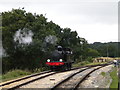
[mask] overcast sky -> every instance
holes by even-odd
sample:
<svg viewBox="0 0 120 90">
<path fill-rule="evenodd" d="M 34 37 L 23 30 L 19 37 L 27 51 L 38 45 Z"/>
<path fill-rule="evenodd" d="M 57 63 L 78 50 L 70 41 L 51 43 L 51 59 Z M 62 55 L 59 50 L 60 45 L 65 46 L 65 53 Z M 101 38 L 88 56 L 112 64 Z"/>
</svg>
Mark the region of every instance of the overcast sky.
<svg viewBox="0 0 120 90">
<path fill-rule="evenodd" d="M 110 42 L 110 41 L 114 42 L 118 41 L 118 1 L 120 0 L 0 0 L 0 12 L 8 11 L 12 10 L 12 8 L 16 9 L 24 7 L 27 12 L 38 13 L 36 14 L 41 14 L 45 15 L 46 18 L 48 18 L 48 21 L 52 21 L 51 20 L 55 23 L 59 25 L 63 28 L 65 28 L 67 27 L 72 29 L 72 31 L 77 31 L 79 36 L 85 38 L 89 43 L 98 42 Z"/>
</svg>

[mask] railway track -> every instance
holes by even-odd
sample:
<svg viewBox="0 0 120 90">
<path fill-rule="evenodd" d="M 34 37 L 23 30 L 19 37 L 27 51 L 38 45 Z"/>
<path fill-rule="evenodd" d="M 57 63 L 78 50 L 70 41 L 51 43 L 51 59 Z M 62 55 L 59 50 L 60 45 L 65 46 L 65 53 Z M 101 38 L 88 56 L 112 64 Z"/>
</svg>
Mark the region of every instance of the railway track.
<svg viewBox="0 0 120 90">
<path fill-rule="evenodd" d="M 36 76 L 47 73 L 51 72 L 50 69 L 49 71 L 45 71 L 43 72 L 30 75 L 17 79 L 5 82 L 1 83 L 0 86 L 1 87 L 15 82 L 26 79 L 31 77 Z"/>
<path fill-rule="evenodd" d="M 93 68 L 93 66 L 80 70 L 77 72 L 70 75 L 70 76 L 63 80 L 58 83 L 51 88 L 51 90 L 62 89 L 63 88 L 69 90 L 69 89 L 72 90 L 70 89 L 74 90 L 78 89 L 79 85 L 85 80 L 86 80 L 86 79 L 90 74 L 99 69 L 105 66 L 106 66 L 110 64 L 105 64 L 100 66 L 96 68 L 95 68 L 92 70 L 91 70 L 83 76 L 80 78 L 75 79 L 74 77 L 76 76 L 77 78 L 79 75 L 77 77 L 76 75 L 80 73 L 85 71 L 86 70 Z M 75 81 L 75 82 L 74 83 L 74 81 Z M 71 85 L 71 83 L 72 83 L 72 84 Z M 73 85 L 73 86 L 72 87 L 72 85 Z"/>
<path fill-rule="evenodd" d="M 49 76 L 57 73 L 61 73 L 59 72 L 52 72 L 50 69 L 49 71 L 45 71 L 40 73 L 34 74 L 27 76 L 25 76 L 25 77 L 13 80 L 1 83 L 0 86 L 0 88 L 5 88 L 9 90 L 15 89 L 27 84 L 35 81 L 39 79 L 41 79 Z M 72 70 L 79 69 L 79 68 L 72 68 L 74 69 L 70 69 Z M 79 67 L 81 68 L 83 67 Z M 66 72 L 65 70 L 64 72 Z"/>
<path fill-rule="evenodd" d="M 18 79 L 10 81 L 3 83 L 0 84 L 0 88 L 11 90 L 18 88 L 24 85 L 26 85 L 37 80 L 39 80 L 52 75 L 59 73 L 62 73 L 60 72 L 54 72 L 50 71 L 47 71 L 43 72 L 31 75 Z M 86 68 L 82 70 L 81 69 L 78 73 L 77 71 L 76 74 L 81 72 L 91 67 L 102 66 L 100 65 L 90 65 L 92 66 L 87 66 L 70 69 L 72 70 L 70 71 L 75 70 L 82 68 Z M 74 76 L 75 74 L 74 72 L 74 75 L 71 75 L 71 77 Z M 68 71 L 64 71 L 62 72 L 66 72 Z"/>
<path fill-rule="evenodd" d="M 48 71 L 44 71 L 46 72 L 43 72 L 31 75 L 18 79 L 6 82 L 1 84 L 0 87 L 0 88 L 4 88 L 10 90 L 16 89 L 17 88 L 23 85 L 36 81 L 36 80 L 44 78 L 54 74 L 56 74 L 56 72 Z"/>
</svg>

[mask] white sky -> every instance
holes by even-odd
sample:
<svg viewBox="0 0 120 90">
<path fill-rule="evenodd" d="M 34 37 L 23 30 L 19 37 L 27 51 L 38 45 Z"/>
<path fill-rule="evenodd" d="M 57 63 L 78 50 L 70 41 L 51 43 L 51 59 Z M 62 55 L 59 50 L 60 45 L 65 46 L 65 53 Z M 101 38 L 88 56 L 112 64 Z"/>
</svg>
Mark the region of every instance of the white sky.
<svg viewBox="0 0 120 90">
<path fill-rule="evenodd" d="M 46 19 L 47 17 L 49 22 L 50 21 L 52 20 L 55 23 L 59 25 L 63 28 L 67 28 L 65 27 L 71 28 L 74 32 L 75 30 L 77 31 L 79 36 L 85 38 L 89 43 L 98 42 L 110 42 L 110 41 L 114 42 L 118 41 L 118 0 L 0 0 L 0 12 L 8 11 L 12 10 L 12 8 L 16 9 L 24 7 L 27 12 L 29 12 L 46 15 Z"/>
</svg>

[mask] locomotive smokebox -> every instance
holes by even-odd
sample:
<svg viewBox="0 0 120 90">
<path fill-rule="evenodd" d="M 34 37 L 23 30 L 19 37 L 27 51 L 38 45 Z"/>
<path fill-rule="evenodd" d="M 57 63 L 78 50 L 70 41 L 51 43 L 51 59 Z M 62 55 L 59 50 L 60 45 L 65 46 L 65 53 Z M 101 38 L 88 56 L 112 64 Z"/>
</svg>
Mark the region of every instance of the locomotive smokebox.
<svg viewBox="0 0 120 90">
<path fill-rule="evenodd" d="M 64 69 L 64 70 L 68 69 L 66 70 L 71 69 L 72 65 L 72 61 L 73 62 L 71 58 L 72 52 L 70 48 L 64 48 L 61 46 L 57 46 L 55 50 L 51 53 L 50 57 L 48 58 L 46 63 L 48 67 L 49 66 L 51 69 L 52 71 L 55 67 L 56 68 L 59 70 Z"/>
</svg>

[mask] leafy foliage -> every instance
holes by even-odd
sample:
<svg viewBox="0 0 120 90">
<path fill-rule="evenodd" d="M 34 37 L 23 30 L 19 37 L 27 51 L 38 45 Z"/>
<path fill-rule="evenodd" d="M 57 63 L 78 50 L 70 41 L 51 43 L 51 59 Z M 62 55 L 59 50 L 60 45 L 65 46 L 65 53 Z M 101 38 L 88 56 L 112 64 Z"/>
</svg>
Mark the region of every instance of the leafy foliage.
<svg viewBox="0 0 120 90">
<path fill-rule="evenodd" d="M 118 42 L 114 42 L 104 43 L 96 42 L 94 43 L 89 45 L 90 48 L 97 50 L 100 54 L 100 56 L 103 56 L 108 57 L 106 56 L 111 57 L 120 57 L 120 51 L 119 53 L 120 47 L 120 43 Z"/>
<path fill-rule="evenodd" d="M 56 24 L 52 21 L 48 22 L 46 17 L 41 14 L 33 14 L 29 12 L 26 12 L 23 8 L 21 9 L 14 9 L 11 11 L 6 12 L 2 12 L 2 40 L 3 50 L 5 51 L 3 59 L 3 71 L 4 73 L 12 69 L 25 69 L 33 71 L 34 70 L 38 68 L 45 67 L 45 64 L 46 60 L 50 53 L 54 50 L 56 45 L 60 45 L 64 47 L 68 47 L 72 49 L 73 53 L 73 59 L 79 62 L 83 60 L 91 60 L 91 58 L 101 56 L 106 56 L 115 57 L 120 56 L 120 51 L 118 51 L 120 47 L 119 43 L 111 43 L 113 42 L 108 43 L 104 43 L 96 42 L 92 44 L 88 44 L 86 40 L 83 38 L 79 37 L 77 32 L 75 31 L 73 31 L 69 28 L 62 28 L 58 25 Z"/>
<path fill-rule="evenodd" d="M 60 45 L 64 47 L 69 47 L 73 49 L 74 57 L 74 59 L 78 59 L 82 56 L 83 58 L 87 58 L 87 54 L 88 48 L 87 50 L 88 45 L 86 40 L 84 38 L 80 38 L 77 33 L 76 31 L 73 31 L 69 28 L 62 28 L 58 25 L 52 22 L 53 21 L 47 22 L 47 18 L 41 14 L 40 15 L 36 14 L 33 14 L 29 12 L 27 12 L 23 9 L 13 9 L 12 11 L 4 12 L 2 12 L 2 36 L 2 40 L 3 48 L 5 51 L 6 57 L 4 54 L 3 61 L 3 72 L 10 71 L 8 70 L 15 69 L 27 69 L 32 71 L 37 68 L 39 68 L 45 66 L 45 64 L 46 60 L 49 55 L 50 52 L 54 50 L 54 48 L 56 45 Z M 29 42 L 25 41 L 28 40 L 30 40 L 31 38 L 33 39 Z"/>
<path fill-rule="evenodd" d="M 91 57 L 95 57 L 100 55 L 100 54 L 97 50 L 89 48 L 88 51 L 87 56 Z"/>
</svg>

